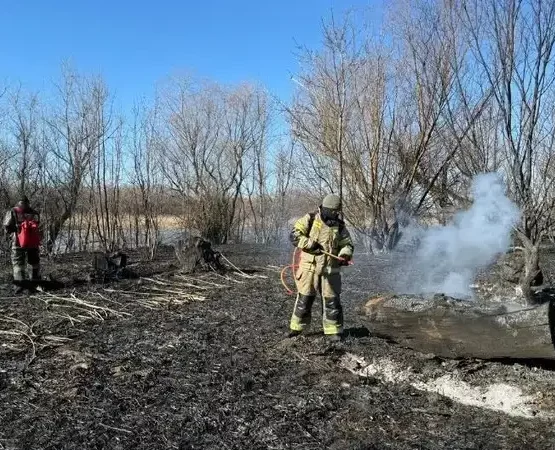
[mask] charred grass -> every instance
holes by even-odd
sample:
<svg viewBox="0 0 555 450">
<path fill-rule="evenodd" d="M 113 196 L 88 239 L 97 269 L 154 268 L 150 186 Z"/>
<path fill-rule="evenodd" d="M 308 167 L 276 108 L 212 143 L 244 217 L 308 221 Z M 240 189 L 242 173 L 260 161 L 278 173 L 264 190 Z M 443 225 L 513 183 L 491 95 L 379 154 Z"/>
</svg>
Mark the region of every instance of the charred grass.
<svg viewBox="0 0 555 450">
<path fill-rule="evenodd" d="M 525 378 L 529 372 L 496 362 L 450 362 L 404 349 L 372 335 L 371 327 L 356 314 L 356 309 L 373 291 L 382 289 L 379 276 L 386 277 L 387 264 L 379 259 L 345 275 L 346 341 L 332 346 L 321 337 L 317 326 L 307 337 L 284 339 L 294 298 L 284 295 L 276 268 L 289 261 L 289 255 L 267 247 L 232 246 L 221 249 L 245 273 L 231 273 L 227 279 L 212 273 L 181 275 L 170 251 L 160 253 L 157 260 L 148 263 L 140 253 L 131 255 L 131 264 L 140 278 L 93 286 L 81 280 L 88 263 L 87 255 L 77 254 L 45 262 L 45 271 L 66 282 L 64 289 L 12 298 L 7 267 L 4 272 L 0 303 L 0 449 L 386 449 L 460 449 L 554 448 L 555 431 L 548 421 L 512 417 L 492 411 L 461 405 L 439 395 L 418 391 L 406 384 L 386 384 L 377 379 L 363 378 L 341 369 L 338 363 L 345 351 L 362 355 L 368 359 L 391 356 L 429 374 L 468 369 L 471 377 Z"/>
</svg>

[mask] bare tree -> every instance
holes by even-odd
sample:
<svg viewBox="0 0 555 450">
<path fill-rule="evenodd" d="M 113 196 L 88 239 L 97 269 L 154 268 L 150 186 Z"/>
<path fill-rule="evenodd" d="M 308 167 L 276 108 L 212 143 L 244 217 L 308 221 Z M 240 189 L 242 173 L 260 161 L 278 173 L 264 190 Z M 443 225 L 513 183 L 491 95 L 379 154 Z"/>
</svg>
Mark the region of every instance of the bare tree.
<svg viewBox="0 0 555 450">
<path fill-rule="evenodd" d="M 144 243 L 149 250 L 149 255 L 151 259 L 155 256 L 160 237 L 159 217 L 161 210 L 161 186 L 159 162 L 157 158 L 160 154 L 162 147 L 160 136 L 161 126 L 159 122 L 159 109 L 157 103 L 150 109 L 144 105 L 136 105 L 132 132 L 133 142 L 131 157 L 133 165 L 132 176 L 132 182 L 136 190 L 134 197 L 135 207 L 135 244 L 138 246 Z M 143 240 L 139 239 L 140 229 L 142 224 Z"/>
<path fill-rule="evenodd" d="M 124 238 L 121 227 L 120 206 L 120 201 L 123 155 L 123 125 L 120 120 L 111 136 L 106 135 L 98 142 L 98 146 L 91 164 L 90 186 L 95 234 L 98 238 L 104 250 L 110 252 L 114 251 L 123 245 Z M 99 126 L 109 130 L 110 117 L 99 117 Z M 99 113 L 106 113 L 100 109 Z"/>
<path fill-rule="evenodd" d="M 14 170 L 19 193 L 31 196 L 39 189 L 38 182 L 38 172 L 41 168 L 41 154 L 38 145 L 40 133 L 41 120 L 39 108 L 38 96 L 35 94 L 26 95 L 20 86 L 10 96 L 10 109 L 9 116 L 11 120 L 14 145 L 14 160 L 17 165 Z"/>
<path fill-rule="evenodd" d="M 353 26 L 347 21 L 338 27 L 333 23 L 324 27 L 324 48 L 318 53 L 306 52 L 305 72 L 299 77 L 301 86 L 295 105 L 287 111 L 294 135 L 306 150 L 307 169 L 312 173 L 314 187 L 332 189 L 339 185 L 342 194 L 346 194 L 347 218 L 356 229 L 370 238 L 370 249 L 391 250 L 399 240 L 399 229 L 404 216 L 419 214 L 423 209 L 444 201 L 449 182 L 449 164 L 458 152 L 472 125 L 482 112 L 486 103 L 484 97 L 467 98 L 468 119 L 466 124 L 451 121 L 449 128 L 447 118 L 456 116 L 454 94 L 456 87 L 454 74 L 459 70 L 459 37 L 441 8 L 427 5 L 420 10 L 412 8 L 396 22 L 394 52 L 382 42 L 359 41 Z M 449 150 L 445 144 L 447 135 L 452 145 Z"/>
<path fill-rule="evenodd" d="M 475 58 L 493 93 L 498 122 L 497 131 L 501 137 L 501 145 L 506 151 L 504 168 L 512 195 L 522 210 L 522 220 L 518 229 L 518 235 L 523 244 L 525 271 L 521 284 L 526 297 L 531 300 L 530 284 L 542 278 L 539 264 L 538 247 L 543 237 L 552 230 L 554 218 L 553 178 L 549 176 L 549 168 L 552 164 L 555 127 L 553 113 L 555 97 L 553 90 L 555 80 L 554 57 L 553 51 L 555 43 L 555 3 L 548 0 L 465 0 L 460 16 L 466 28 Z"/>
<path fill-rule="evenodd" d="M 359 63 L 359 54 L 361 50 L 355 29 L 347 18 L 339 25 L 332 16 L 331 24 L 323 24 L 324 45 L 322 51 L 317 52 L 301 48 L 300 61 L 304 70 L 292 79 L 301 87 L 297 91 L 297 97 L 293 105 L 286 109 L 294 138 L 306 151 L 311 175 L 316 176 L 327 190 L 336 191 L 343 198 L 344 178 L 344 154 L 346 143 L 346 132 L 352 100 L 350 93 L 356 68 Z"/>
<path fill-rule="evenodd" d="M 295 172 L 294 153 L 294 146 L 291 142 L 287 147 L 280 147 L 270 159 L 266 154 L 265 146 L 258 146 L 253 153 L 253 165 L 252 174 L 245 183 L 245 188 L 247 193 L 248 211 L 246 218 L 249 222 L 256 242 L 267 243 L 276 243 L 283 237 L 284 228 L 291 216 L 291 198 L 293 177 Z"/>
<path fill-rule="evenodd" d="M 180 195 L 187 208 L 187 221 L 191 228 L 216 243 L 226 242 L 230 236 L 235 222 L 238 203 L 248 169 L 246 158 L 253 148 L 263 143 L 264 128 L 267 123 L 263 91 L 247 86 L 241 86 L 234 90 L 227 90 L 217 86 L 197 85 L 181 79 L 166 96 L 165 101 L 169 138 L 163 152 L 164 161 L 163 170 L 170 187 Z"/>
<path fill-rule="evenodd" d="M 91 163 L 102 141 L 109 133 L 109 125 L 99 119 L 107 116 L 103 111 L 107 108 L 109 94 L 102 80 L 94 78 L 86 79 L 67 69 L 63 74 L 62 82 L 58 87 L 58 103 L 53 108 L 46 120 L 46 134 L 44 143 L 47 147 L 45 162 L 45 193 L 53 194 L 46 197 L 43 210 L 48 221 L 48 251 L 52 250 L 64 225 L 76 210 L 85 178 L 88 174 Z"/>
</svg>

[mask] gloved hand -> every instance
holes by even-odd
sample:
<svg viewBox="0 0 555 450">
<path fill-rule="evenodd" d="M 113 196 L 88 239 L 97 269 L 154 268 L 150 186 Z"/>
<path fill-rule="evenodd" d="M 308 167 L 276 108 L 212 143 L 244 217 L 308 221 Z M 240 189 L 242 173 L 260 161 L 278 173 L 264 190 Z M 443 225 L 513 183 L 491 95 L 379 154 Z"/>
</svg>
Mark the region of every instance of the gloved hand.
<svg viewBox="0 0 555 450">
<path fill-rule="evenodd" d="M 323 247 L 317 241 L 313 241 L 311 245 L 307 248 L 307 252 L 314 255 L 321 255 L 322 253 Z"/>
<path fill-rule="evenodd" d="M 347 254 L 343 255 L 342 254 L 339 258 L 339 265 L 344 266 L 348 266 L 351 260 L 351 256 Z"/>
</svg>

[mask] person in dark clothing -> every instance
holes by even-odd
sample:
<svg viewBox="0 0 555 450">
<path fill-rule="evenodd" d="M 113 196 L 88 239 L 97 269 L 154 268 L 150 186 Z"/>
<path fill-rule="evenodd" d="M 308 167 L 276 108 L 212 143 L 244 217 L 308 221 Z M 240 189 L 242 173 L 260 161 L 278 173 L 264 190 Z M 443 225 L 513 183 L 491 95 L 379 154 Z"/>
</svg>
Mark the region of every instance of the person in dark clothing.
<svg viewBox="0 0 555 450">
<path fill-rule="evenodd" d="M 39 230 L 40 220 L 40 216 L 38 212 L 31 208 L 29 199 L 24 195 L 19 202 L 11 209 L 6 213 L 3 224 L 5 232 L 9 235 L 12 235 L 11 258 L 13 270 L 14 287 L 16 293 L 21 293 L 24 289 L 27 276 L 27 264 L 31 265 L 31 281 L 34 282 L 40 280 L 40 255 L 39 251 L 40 243 L 40 235 Z"/>
</svg>

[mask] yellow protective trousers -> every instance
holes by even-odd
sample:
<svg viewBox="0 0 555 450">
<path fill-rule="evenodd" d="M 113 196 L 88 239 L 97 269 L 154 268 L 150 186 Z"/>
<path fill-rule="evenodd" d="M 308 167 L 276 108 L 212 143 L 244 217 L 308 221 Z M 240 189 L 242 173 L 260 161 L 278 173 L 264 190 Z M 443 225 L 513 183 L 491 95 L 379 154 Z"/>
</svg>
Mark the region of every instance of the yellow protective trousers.
<svg viewBox="0 0 555 450">
<path fill-rule="evenodd" d="M 310 324 L 312 307 L 317 295 L 320 294 L 322 301 L 322 320 L 324 333 L 327 335 L 342 334 L 343 330 L 343 313 L 342 306 L 340 302 L 341 284 L 341 274 L 337 272 L 328 273 L 314 270 L 306 266 L 301 265 L 296 274 L 296 284 L 298 292 L 293 313 L 290 324 L 290 329 L 294 331 L 302 331 Z"/>
</svg>

